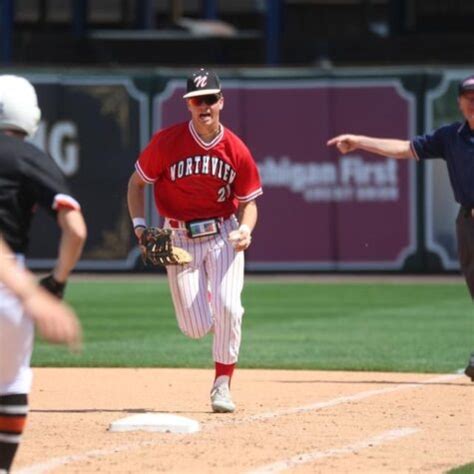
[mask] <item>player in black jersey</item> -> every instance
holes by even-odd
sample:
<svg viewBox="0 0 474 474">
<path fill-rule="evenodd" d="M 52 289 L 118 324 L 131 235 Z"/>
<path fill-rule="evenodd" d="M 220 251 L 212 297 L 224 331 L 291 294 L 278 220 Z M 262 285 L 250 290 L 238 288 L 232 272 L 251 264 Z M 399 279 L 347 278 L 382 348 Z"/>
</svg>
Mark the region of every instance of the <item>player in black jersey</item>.
<svg viewBox="0 0 474 474">
<path fill-rule="evenodd" d="M 35 89 L 25 78 L 3 74 L 0 78 L 0 234 L 15 254 L 18 265 L 23 265 L 28 245 L 31 221 L 36 207 L 41 206 L 55 219 L 61 231 L 57 262 L 51 274 L 44 280 L 43 285 L 57 296 L 61 295 L 69 275 L 81 255 L 86 236 L 86 226 L 78 203 L 71 195 L 62 173 L 52 158 L 24 139 L 34 135 L 39 124 L 40 114 Z M 0 473 L 9 471 L 22 434 L 28 408 L 27 398 L 31 387 L 32 375 L 30 360 L 33 346 L 34 330 L 33 320 L 25 315 L 23 301 L 0 282 Z"/>
</svg>

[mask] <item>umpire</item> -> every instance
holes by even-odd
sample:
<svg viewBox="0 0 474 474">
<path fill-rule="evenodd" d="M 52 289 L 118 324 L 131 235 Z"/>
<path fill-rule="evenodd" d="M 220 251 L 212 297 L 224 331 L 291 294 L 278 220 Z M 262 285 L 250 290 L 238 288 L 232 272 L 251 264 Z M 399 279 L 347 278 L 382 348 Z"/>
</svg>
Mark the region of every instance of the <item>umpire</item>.
<svg viewBox="0 0 474 474">
<path fill-rule="evenodd" d="M 42 285 L 56 296 L 61 297 L 68 277 L 80 256 L 86 236 L 86 227 L 78 202 L 71 196 L 63 175 L 54 160 L 24 139 L 34 135 L 39 124 L 40 114 L 35 90 L 27 80 L 19 76 L 3 75 L 0 79 L 0 233 L 16 255 L 17 265 L 23 265 L 28 245 L 30 224 L 36 207 L 41 206 L 56 220 L 61 232 L 57 261 L 52 273 L 41 281 Z M 28 394 L 31 388 L 32 374 L 30 362 L 33 347 L 34 331 L 32 319 L 26 316 L 20 299 L 0 284 L 0 473 L 9 472 L 23 431 L 28 409 Z"/>
<path fill-rule="evenodd" d="M 460 265 L 472 298 L 474 301 L 474 74 L 461 81 L 458 87 L 458 107 L 464 119 L 441 127 L 426 135 L 417 136 L 410 141 L 394 139 L 384 139 L 357 135 L 345 134 L 334 137 L 327 142 L 328 146 L 335 145 L 343 154 L 359 149 L 375 153 L 384 156 L 399 159 L 409 158 L 419 160 L 442 158 L 446 162 L 449 176 L 455 199 L 460 205 L 456 223 L 459 259 Z M 465 371 L 466 375 L 474 382 L 474 353 L 472 353 Z"/>
</svg>

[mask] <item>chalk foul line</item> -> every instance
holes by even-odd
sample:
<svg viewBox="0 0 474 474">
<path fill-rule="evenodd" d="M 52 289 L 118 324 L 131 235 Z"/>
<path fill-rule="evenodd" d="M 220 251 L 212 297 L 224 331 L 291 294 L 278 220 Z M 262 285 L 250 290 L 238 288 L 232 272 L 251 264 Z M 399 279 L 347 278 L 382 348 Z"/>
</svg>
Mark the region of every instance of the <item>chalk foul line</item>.
<svg viewBox="0 0 474 474">
<path fill-rule="evenodd" d="M 413 434 L 420 430 L 412 428 L 399 428 L 391 430 L 382 433 L 367 439 L 355 442 L 339 448 L 332 448 L 322 451 L 315 451 L 299 454 L 287 459 L 266 465 L 260 467 L 250 471 L 246 474 L 272 474 L 281 472 L 295 467 L 299 465 L 305 464 L 316 461 L 320 459 L 351 454 L 370 447 L 379 446 Z"/>
<path fill-rule="evenodd" d="M 353 395 L 344 396 L 308 405 L 248 416 L 240 419 L 235 419 L 211 422 L 204 426 L 201 432 L 206 431 L 210 431 L 228 425 L 232 425 L 259 422 L 283 416 L 295 414 L 301 414 L 313 411 L 320 410 L 343 404 L 363 400 L 375 396 L 417 388 L 421 388 L 432 384 L 448 382 L 464 376 L 460 374 L 445 374 L 427 380 L 360 392 Z M 160 444 L 161 440 L 125 444 L 110 448 L 87 451 L 82 453 L 53 458 L 47 461 L 24 467 L 14 471 L 17 474 L 44 474 L 52 469 L 72 463 L 105 457 L 124 452 Z"/>
</svg>

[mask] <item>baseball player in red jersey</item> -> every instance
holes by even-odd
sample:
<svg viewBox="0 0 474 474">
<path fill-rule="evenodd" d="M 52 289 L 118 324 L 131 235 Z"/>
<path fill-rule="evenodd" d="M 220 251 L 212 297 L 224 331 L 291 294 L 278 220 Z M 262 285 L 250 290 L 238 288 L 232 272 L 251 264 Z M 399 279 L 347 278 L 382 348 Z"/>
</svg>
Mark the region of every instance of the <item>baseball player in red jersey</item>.
<svg viewBox="0 0 474 474">
<path fill-rule="evenodd" d="M 147 226 L 144 217 L 144 189 L 147 184 L 153 185 L 156 205 L 159 213 L 164 219 L 164 227 L 173 230 L 173 243 L 189 252 L 193 258 L 192 263 L 182 266 L 167 266 L 167 273 L 178 324 L 183 334 L 191 338 L 200 338 L 213 332 L 213 357 L 215 364 L 215 378 L 211 393 L 211 405 L 214 412 L 233 412 L 235 408 L 229 389 L 234 368 L 238 358 L 241 339 L 241 323 L 244 310 L 241 303 L 241 294 L 244 278 L 244 253 L 251 243 L 251 234 L 257 220 L 257 206 L 255 200 L 262 192 L 259 172 L 250 151 L 238 137 L 220 123 L 220 113 L 224 105 L 219 78 L 211 70 L 199 69 L 188 78 L 185 100 L 192 119 L 188 122 L 178 124 L 157 132 L 141 154 L 129 182 L 128 203 L 137 238 Z"/>
</svg>

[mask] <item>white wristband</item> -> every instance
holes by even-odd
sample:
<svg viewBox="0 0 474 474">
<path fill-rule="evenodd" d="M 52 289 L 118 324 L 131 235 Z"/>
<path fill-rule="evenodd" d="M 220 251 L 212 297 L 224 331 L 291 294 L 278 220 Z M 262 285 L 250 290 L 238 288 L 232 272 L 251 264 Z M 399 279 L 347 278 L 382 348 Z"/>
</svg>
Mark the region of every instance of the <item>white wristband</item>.
<svg viewBox="0 0 474 474">
<path fill-rule="evenodd" d="M 243 225 L 240 225 L 239 230 L 242 234 L 243 233 L 250 235 L 251 233 L 249 226 L 245 224 L 241 224 Z"/>
<path fill-rule="evenodd" d="M 134 229 L 136 229 L 138 227 L 142 227 L 146 228 L 147 227 L 145 219 L 142 217 L 137 217 L 132 219 Z"/>
</svg>

